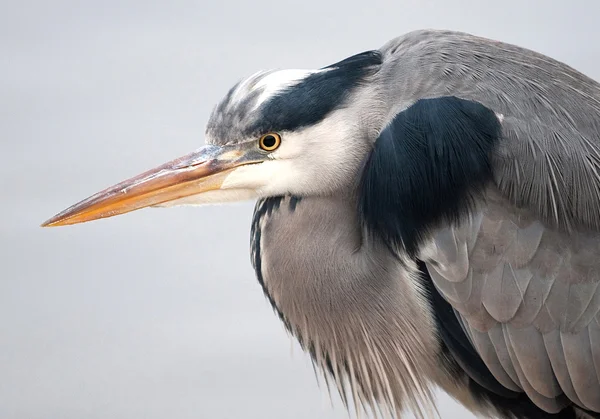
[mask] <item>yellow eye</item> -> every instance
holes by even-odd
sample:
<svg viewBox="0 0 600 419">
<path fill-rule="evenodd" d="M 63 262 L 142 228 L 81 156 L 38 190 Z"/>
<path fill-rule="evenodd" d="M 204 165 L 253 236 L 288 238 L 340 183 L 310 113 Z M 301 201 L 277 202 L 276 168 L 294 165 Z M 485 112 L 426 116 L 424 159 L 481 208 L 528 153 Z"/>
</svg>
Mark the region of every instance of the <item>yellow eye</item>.
<svg viewBox="0 0 600 419">
<path fill-rule="evenodd" d="M 260 138 L 259 143 L 260 148 L 266 151 L 274 151 L 280 146 L 281 142 L 281 136 L 275 132 L 271 132 L 264 135 Z"/>
</svg>

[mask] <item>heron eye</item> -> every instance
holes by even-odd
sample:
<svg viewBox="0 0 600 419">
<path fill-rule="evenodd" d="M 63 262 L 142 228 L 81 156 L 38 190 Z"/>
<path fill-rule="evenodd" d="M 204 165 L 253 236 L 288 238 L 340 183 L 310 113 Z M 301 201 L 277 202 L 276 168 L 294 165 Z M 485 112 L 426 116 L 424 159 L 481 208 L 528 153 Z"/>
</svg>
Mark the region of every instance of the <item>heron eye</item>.
<svg viewBox="0 0 600 419">
<path fill-rule="evenodd" d="M 260 138 L 259 143 L 260 148 L 266 151 L 274 151 L 280 146 L 281 142 L 281 138 L 279 134 L 275 133 L 267 133 Z"/>
</svg>

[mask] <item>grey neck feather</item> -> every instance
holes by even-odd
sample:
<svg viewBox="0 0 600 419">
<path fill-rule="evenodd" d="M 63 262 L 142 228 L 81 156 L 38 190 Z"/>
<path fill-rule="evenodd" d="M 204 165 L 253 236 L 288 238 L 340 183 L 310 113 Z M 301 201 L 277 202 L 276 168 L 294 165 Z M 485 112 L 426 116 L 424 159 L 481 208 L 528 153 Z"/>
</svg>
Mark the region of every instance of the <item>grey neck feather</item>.
<svg viewBox="0 0 600 419">
<path fill-rule="evenodd" d="M 253 242 L 256 270 L 266 292 L 290 330 L 312 354 L 313 362 L 323 370 L 326 381 L 333 381 L 344 398 L 347 394 L 358 404 L 374 406 L 381 403 L 391 407 L 396 415 L 407 406 L 424 416 L 431 403 L 432 394 L 428 384 L 436 367 L 439 345 L 435 335 L 434 324 L 427 301 L 414 284 L 418 280 L 415 266 L 410 262 L 403 263 L 384 248 L 383 244 L 363 236 L 358 218 L 354 198 L 330 197 L 301 198 L 272 198 L 258 203 L 253 228 Z"/>
</svg>

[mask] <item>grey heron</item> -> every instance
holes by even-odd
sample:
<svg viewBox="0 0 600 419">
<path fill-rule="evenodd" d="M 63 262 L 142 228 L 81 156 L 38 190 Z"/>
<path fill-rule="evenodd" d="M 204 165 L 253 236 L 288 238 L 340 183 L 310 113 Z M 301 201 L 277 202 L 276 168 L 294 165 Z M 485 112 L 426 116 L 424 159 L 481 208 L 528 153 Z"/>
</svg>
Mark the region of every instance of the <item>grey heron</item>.
<svg viewBox="0 0 600 419">
<path fill-rule="evenodd" d="M 206 128 L 206 146 L 100 192 L 52 217 L 43 226 L 67 225 L 108 217 L 151 206 L 191 205 L 257 199 L 251 230 L 251 258 L 260 284 L 276 313 L 348 405 L 382 414 L 398 415 L 408 408 L 423 418 L 435 411 L 433 389 L 438 386 L 475 413 L 498 417 L 535 418 L 600 417 L 600 84 L 565 64 L 528 49 L 459 32 L 421 29 L 398 37 L 377 50 L 363 52 L 317 70 L 263 70 L 237 83 L 214 109 Z"/>
</svg>

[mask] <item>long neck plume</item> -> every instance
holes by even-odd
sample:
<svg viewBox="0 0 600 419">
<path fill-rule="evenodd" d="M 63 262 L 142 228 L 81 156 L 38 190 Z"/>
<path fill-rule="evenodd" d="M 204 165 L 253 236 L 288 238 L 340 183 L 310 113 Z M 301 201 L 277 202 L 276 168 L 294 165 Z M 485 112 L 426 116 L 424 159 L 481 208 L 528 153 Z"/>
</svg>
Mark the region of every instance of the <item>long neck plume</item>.
<svg viewBox="0 0 600 419">
<path fill-rule="evenodd" d="M 415 266 L 410 262 L 403 262 L 389 252 L 383 244 L 362 236 L 354 200 L 337 197 L 312 197 L 308 198 L 280 197 L 259 201 L 256 207 L 252 231 L 252 254 L 256 272 L 266 294 L 288 329 L 311 355 L 314 363 L 321 369 L 328 386 L 330 381 L 336 385 L 345 404 L 352 398 L 356 412 L 369 408 L 375 413 L 397 415 L 407 406 L 420 417 L 431 416 L 432 394 L 429 382 L 439 349 L 428 304 L 420 289 Z"/>
</svg>

